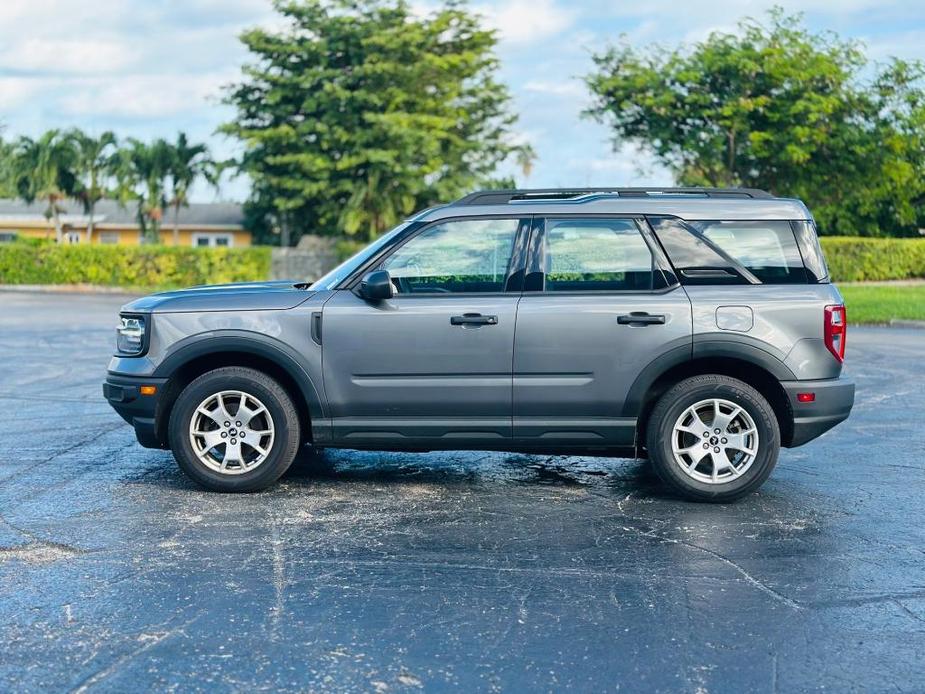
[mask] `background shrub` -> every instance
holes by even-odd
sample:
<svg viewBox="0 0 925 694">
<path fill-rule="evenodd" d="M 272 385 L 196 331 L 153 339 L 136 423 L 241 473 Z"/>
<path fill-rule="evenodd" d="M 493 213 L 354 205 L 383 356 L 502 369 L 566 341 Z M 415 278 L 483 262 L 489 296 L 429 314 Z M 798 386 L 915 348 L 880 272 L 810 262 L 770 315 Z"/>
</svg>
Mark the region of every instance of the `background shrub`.
<svg viewBox="0 0 925 694">
<path fill-rule="evenodd" d="M 267 247 L 231 248 L 179 248 L 160 246 L 115 246 L 59 245 L 31 240 L 0 244 L 0 284 L 89 284 L 137 289 L 167 289 L 203 284 L 266 280 L 270 275 L 271 248 Z M 838 237 L 822 237 L 821 241 L 833 281 L 875 281 L 916 278 L 925 278 L 925 239 Z M 351 255 L 365 245 L 347 239 L 337 245 L 337 254 L 342 258 Z"/>
<path fill-rule="evenodd" d="M 850 237 L 821 237 L 821 242 L 831 275 L 832 281 L 865 281 L 925 278 L 925 238 L 872 238 Z"/>
<path fill-rule="evenodd" d="M 14 242 L 0 245 L 0 284 L 87 284 L 142 289 L 167 289 L 194 285 L 266 280 L 270 272 L 270 247 L 232 248 L 184 248 L 157 246 L 120 246 L 58 245 L 51 243 Z"/>
</svg>

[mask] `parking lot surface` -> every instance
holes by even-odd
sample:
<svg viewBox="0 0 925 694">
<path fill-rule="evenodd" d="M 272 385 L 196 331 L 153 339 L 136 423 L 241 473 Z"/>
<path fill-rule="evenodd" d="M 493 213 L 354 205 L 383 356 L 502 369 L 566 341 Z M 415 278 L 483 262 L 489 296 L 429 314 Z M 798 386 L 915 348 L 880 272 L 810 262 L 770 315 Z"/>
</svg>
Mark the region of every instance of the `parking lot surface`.
<svg viewBox="0 0 925 694">
<path fill-rule="evenodd" d="M 0 293 L 0 691 L 276 690 L 281 691 L 662 691 L 725 692 L 925 690 L 925 331 L 851 328 L 848 338 L 849 370 L 859 385 L 856 409 L 848 422 L 803 448 L 783 451 L 777 469 L 761 492 L 734 505 L 697 505 L 665 495 L 643 461 L 477 453 L 387 454 L 334 451 L 304 455 L 274 489 L 259 494 L 228 496 L 199 491 L 178 471 L 169 452 L 145 450 L 100 395 L 121 297 Z"/>
</svg>

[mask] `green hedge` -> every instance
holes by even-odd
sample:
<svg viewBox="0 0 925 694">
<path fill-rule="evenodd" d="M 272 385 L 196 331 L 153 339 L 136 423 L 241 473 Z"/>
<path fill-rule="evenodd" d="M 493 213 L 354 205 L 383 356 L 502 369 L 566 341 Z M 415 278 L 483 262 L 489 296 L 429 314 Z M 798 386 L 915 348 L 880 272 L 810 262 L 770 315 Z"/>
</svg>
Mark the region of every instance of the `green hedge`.
<svg viewBox="0 0 925 694">
<path fill-rule="evenodd" d="M 0 284 L 86 284 L 143 289 L 164 289 L 203 284 L 264 280 L 270 276 L 270 247 L 223 249 L 179 248 L 160 246 L 104 246 L 58 245 L 46 242 L 36 243 L 24 240 L 0 245 Z M 821 241 L 833 281 L 866 281 L 925 278 L 925 238 L 902 239 L 847 237 L 822 237 Z M 360 244 L 345 244 L 337 249 L 340 255 L 350 255 Z"/>
<path fill-rule="evenodd" d="M 822 246 L 833 281 L 868 281 L 925 278 L 925 238 L 872 238 L 850 237 L 821 237 Z"/>
<path fill-rule="evenodd" d="M 165 289 L 204 284 L 266 280 L 270 271 L 270 247 L 230 248 L 181 248 L 158 246 L 142 246 L 58 245 L 51 243 L 14 242 L 0 245 L 0 284 L 85 284 L 142 289 Z"/>
</svg>

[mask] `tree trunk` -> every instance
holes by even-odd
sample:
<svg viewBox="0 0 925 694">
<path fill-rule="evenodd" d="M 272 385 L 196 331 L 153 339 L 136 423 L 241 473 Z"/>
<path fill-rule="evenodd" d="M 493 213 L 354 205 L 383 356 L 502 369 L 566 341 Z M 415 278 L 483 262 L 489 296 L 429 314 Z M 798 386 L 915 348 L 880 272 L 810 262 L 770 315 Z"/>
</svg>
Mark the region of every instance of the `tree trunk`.
<svg viewBox="0 0 925 694">
<path fill-rule="evenodd" d="M 291 238 L 288 215 L 282 215 L 280 220 L 281 224 L 281 240 L 280 245 L 285 248 L 290 246 Z"/>
<path fill-rule="evenodd" d="M 91 244 L 94 230 L 94 217 L 95 205 L 91 204 L 88 211 L 89 219 L 87 225 L 87 244 Z"/>
<path fill-rule="evenodd" d="M 727 173 L 726 177 L 728 182 L 727 185 L 731 186 L 735 186 L 737 182 L 735 174 L 735 159 L 736 135 L 735 130 L 730 130 L 727 137 L 728 141 L 727 150 Z"/>
<path fill-rule="evenodd" d="M 174 204 L 173 227 L 173 246 L 175 247 L 179 246 L 179 219 L 178 221 L 180 204 Z"/>
<path fill-rule="evenodd" d="M 56 243 L 61 244 L 63 241 L 63 230 L 59 214 L 56 208 L 52 202 L 52 217 L 54 224 L 56 239 Z"/>
</svg>

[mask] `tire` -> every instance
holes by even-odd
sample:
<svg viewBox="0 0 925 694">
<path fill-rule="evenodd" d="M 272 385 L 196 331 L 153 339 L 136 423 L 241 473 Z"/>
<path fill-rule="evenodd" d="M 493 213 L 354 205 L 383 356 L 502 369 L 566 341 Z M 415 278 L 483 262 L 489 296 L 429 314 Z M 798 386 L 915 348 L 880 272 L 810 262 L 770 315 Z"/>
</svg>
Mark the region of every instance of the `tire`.
<svg viewBox="0 0 925 694">
<path fill-rule="evenodd" d="M 719 375 L 703 375 L 684 379 L 664 393 L 655 406 L 648 421 L 646 440 L 649 455 L 658 476 L 671 489 L 687 499 L 711 502 L 730 502 L 746 496 L 760 487 L 768 477 L 776 464 L 780 448 L 780 432 L 776 415 L 767 401 L 757 390 L 737 379 Z M 720 413 L 720 434 L 713 425 L 717 406 Z M 733 417 L 737 407 L 742 411 Z"/>
<path fill-rule="evenodd" d="M 168 437 L 171 449 L 180 468 L 201 487 L 217 492 L 251 492 L 264 489 L 278 480 L 291 465 L 298 451 L 301 439 L 299 416 L 291 398 L 279 383 L 260 371 L 242 367 L 224 367 L 202 374 L 183 389 L 172 409 L 168 425 Z M 251 431 L 250 440 L 245 437 Z"/>
</svg>

